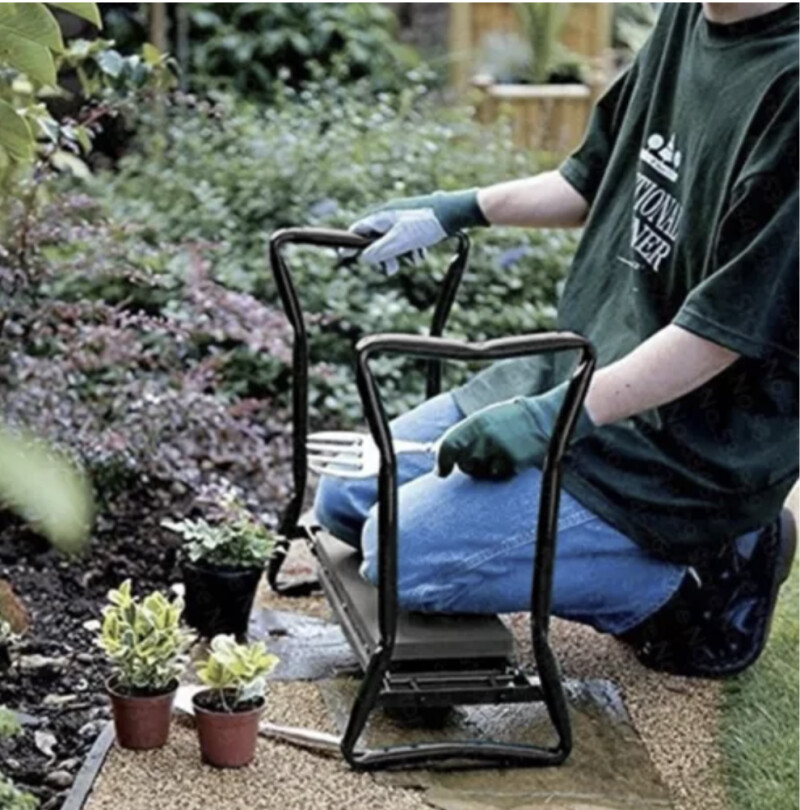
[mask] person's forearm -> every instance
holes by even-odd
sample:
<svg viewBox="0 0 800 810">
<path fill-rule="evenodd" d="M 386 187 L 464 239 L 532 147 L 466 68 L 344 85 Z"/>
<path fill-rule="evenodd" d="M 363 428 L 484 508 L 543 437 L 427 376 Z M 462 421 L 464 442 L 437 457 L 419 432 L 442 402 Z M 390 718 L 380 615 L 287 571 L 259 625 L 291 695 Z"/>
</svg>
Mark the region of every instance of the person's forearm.
<svg viewBox="0 0 800 810">
<path fill-rule="evenodd" d="M 609 424 L 670 402 L 696 389 L 731 365 L 739 357 L 736 353 L 674 325 L 670 325 L 657 332 L 624 358 L 597 371 L 592 381 L 585 403 L 587 413 L 596 426 Z"/>
<path fill-rule="evenodd" d="M 493 225 L 529 227 L 578 227 L 582 225 L 588 212 L 588 203 L 562 176 L 558 171 L 550 171 L 528 178 L 498 184 L 481 189 L 478 193 L 478 203 L 486 219 Z"/>
</svg>

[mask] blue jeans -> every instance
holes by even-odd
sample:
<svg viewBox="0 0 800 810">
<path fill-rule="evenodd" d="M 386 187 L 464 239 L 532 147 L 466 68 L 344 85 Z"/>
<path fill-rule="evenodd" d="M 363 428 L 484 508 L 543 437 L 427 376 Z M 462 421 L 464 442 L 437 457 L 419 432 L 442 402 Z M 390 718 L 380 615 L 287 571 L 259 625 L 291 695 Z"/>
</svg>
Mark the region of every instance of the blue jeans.
<svg viewBox="0 0 800 810">
<path fill-rule="evenodd" d="M 435 612 L 504 613 L 530 609 L 532 571 L 541 477 L 540 469 L 530 468 L 507 481 L 497 482 L 473 479 L 456 469 L 448 478 L 439 478 L 433 470 L 434 458 L 428 454 L 398 455 L 399 557 L 398 591 L 401 605 L 406 609 Z M 552 607 L 554 615 L 588 624 L 602 632 L 620 634 L 640 623 L 670 600 L 682 581 L 687 569 L 655 558 L 583 506 L 565 491 L 561 493 Z M 374 584 L 377 580 L 376 479 L 348 480 L 326 477 L 321 480 L 315 503 L 316 520 L 336 536 L 363 550 L 362 574 Z M 440 395 L 392 422 L 394 438 L 429 442 L 435 440 L 449 427 L 464 417 L 451 394 Z"/>
</svg>

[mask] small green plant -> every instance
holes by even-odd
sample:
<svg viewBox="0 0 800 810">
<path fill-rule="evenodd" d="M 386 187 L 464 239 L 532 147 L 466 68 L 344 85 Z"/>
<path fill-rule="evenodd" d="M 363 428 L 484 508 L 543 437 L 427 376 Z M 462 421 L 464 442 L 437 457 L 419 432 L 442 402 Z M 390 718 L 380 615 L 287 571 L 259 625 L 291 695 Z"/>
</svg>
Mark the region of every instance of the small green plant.
<svg viewBox="0 0 800 810">
<path fill-rule="evenodd" d="M 78 553 L 85 545 L 93 517 L 91 494 L 85 475 L 67 460 L 32 437 L 9 429 L 0 424 L 0 504 L 18 513 L 65 553 Z M 7 639 L 0 619 L 0 646 Z"/>
<path fill-rule="evenodd" d="M 253 518 L 244 508 L 234 505 L 229 507 L 232 511 L 230 520 L 214 524 L 202 519 L 177 521 L 167 520 L 162 521 L 162 526 L 182 536 L 185 542 L 184 548 L 187 558 L 194 563 L 202 562 L 216 566 L 255 567 L 263 565 L 269 558 L 275 542 L 275 534 Z"/>
<path fill-rule="evenodd" d="M 9 780 L 4 777 L 0 774 L 0 807 L 4 810 L 36 810 L 39 806 L 38 800 L 30 794 L 21 791 Z"/>
<path fill-rule="evenodd" d="M 19 734 L 22 730 L 21 724 L 13 712 L 4 706 L 0 706 L 0 740 L 11 738 Z"/>
<path fill-rule="evenodd" d="M 513 32 L 491 32 L 483 39 L 479 72 L 486 75 L 496 82 L 505 84 L 526 82 L 531 74 L 531 48 L 529 42 L 520 34 Z"/>
<path fill-rule="evenodd" d="M 108 595 L 109 604 L 103 611 L 103 620 L 98 644 L 105 652 L 114 667 L 114 684 L 117 689 L 135 695 L 159 693 L 168 689 L 181 674 L 186 662 L 186 652 L 196 636 L 181 625 L 183 602 L 179 597 L 171 601 L 157 591 L 139 600 L 132 596 L 130 580 L 126 580 L 118 589 L 110 591 Z"/>
<path fill-rule="evenodd" d="M 279 661 L 278 657 L 268 653 L 264 642 L 255 642 L 248 644 L 238 644 L 232 635 L 218 635 L 213 638 L 210 645 L 210 652 L 206 660 L 199 663 L 197 667 L 197 673 L 202 683 L 211 689 L 211 707 L 231 712 L 248 708 L 262 699 L 266 691 L 266 675 L 272 671 Z"/>
</svg>

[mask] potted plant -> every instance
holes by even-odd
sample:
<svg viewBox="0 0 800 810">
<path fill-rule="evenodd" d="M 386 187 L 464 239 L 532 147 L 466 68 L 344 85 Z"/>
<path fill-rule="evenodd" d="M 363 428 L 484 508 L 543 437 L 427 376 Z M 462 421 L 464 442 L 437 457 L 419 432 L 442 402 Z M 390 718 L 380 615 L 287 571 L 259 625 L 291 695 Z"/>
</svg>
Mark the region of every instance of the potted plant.
<svg viewBox="0 0 800 810">
<path fill-rule="evenodd" d="M 250 764 L 255 754 L 260 717 L 265 701 L 266 683 L 265 676 L 278 664 L 278 658 L 268 653 L 263 641 L 239 645 L 231 635 L 219 635 L 212 639 L 208 658 L 198 663 L 197 673 L 202 683 L 208 687 L 194 695 L 193 702 L 202 760 L 217 767 L 235 768 Z"/>
<path fill-rule="evenodd" d="M 111 700 L 118 743 L 122 748 L 143 750 L 161 747 L 167 742 L 173 703 L 180 675 L 186 662 L 186 653 L 195 636 L 181 625 L 183 602 L 179 597 L 171 601 L 161 593 L 153 592 L 140 601 L 131 595 L 131 580 L 126 580 L 118 589 L 108 592 L 109 605 L 104 610 L 98 645 L 105 651 L 114 671 L 105 684 Z"/>
<path fill-rule="evenodd" d="M 186 622 L 207 639 L 221 634 L 234 635 L 241 641 L 245 638 L 251 609 L 258 584 L 275 542 L 275 535 L 261 523 L 256 521 L 243 507 L 228 503 L 229 518 L 216 524 L 211 524 L 203 519 L 177 521 L 163 520 L 162 526 L 181 535 L 184 540 L 181 562 L 182 577 L 185 586 Z"/>
</svg>

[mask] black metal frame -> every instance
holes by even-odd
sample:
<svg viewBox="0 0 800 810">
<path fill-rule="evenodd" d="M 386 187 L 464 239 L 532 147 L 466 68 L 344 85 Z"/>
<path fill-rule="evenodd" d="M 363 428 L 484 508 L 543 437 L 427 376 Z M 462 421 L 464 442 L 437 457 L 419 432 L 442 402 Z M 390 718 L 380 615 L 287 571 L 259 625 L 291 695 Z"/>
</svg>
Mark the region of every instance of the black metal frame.
<svg viewBox="0 0 800 810">
<path fill-rule="evenodd" d="M 283 514 L 279 529 L 283 539 L 277 544 L 269 563 L 267 573 L 268 582 L 275 592 L 288 596 L 302 596 L 319 589 L 316 582 L 304 582 L 285 584 L 277 580 L 292 539 L 306 536 L 304 530 L 298 526 L 307 484 L 307 459 L 305 443 L 308 432 L 308 386 L 309 352 L 307 332 L 298 296 L 282 251 L 289 243 L 341 249 L 362 249 L 370 244 L 370 240 L 350 232 L 329 229 L 293 228 L 278 231 L 271 236 L 269 249 L 270 263 L 282 304 L 294 333 L 292 386 L 293 430 L 293 494 Z M 435 305 L 429 334 L 433 337 L 442 335 L 468 261 L 469 241 L 465 234 L 457 234 L 457 251 L 448 268 Z M 441 392 L 441 361 L 434 360 L 429 363 L 427 372 L 426 397 L 430 398 Z"/>
<path fill-rule="evenodd" d="M 462 235 L 436 308 L 431 337 L 394 334 L 365 336 L 356 346 L 357 384 L 368 426 L 380 452 L 381 464 L 378 479 L 378 616 L 380 640 L 369 661 L 342 740 L 342 752 L 348 763 L 357 768 L 399 767 L 448 760 L 509 765 L 558 765 L 568 757 L 572 744 L 571 727 L 559 668 L 548 639 L 562 460 L 590 382 L 596 362 L 593 346 L 584 338 L 567 332 L 532 334 L 470 344 L 440 337 L 466 264 L 469 244 Z M 391 666 L 399 611 L 397 585 L 397 470 L 388 421 L 370 365 L 371 358 L 378 353 L 396 353 L 428 360 L 428 396 L 439 392 L 442 360 L 494 360 L 576 350 L 580 355 L 555 426 L 543 467 L 536 549 L 532 576 L 531 627 L 533 651 L 539 682 L 529 681 L 529 699 L 543 699 L 558 740 L 552 747 L 482 741 L 416 744 L 373 749 L 356 748 L 372 709 L 382 703 L 381 696 L 392 692 Z M 362 249 L 369 242 L 351 233 L 316 229 L 294 229 L 277 232 L 270 241 L 270 258 L 280 296 L 295 333 L 294 358 L 294 493 L 282 520 L 282 531 L 288 538 L 304 536 L 314 538 L 297 526 L 307 479 L 305 440 L 308 432 L 308 343 L 300 305 L 280 249 L 290 243 Z M 273 588 L 286 552 L 285 546 L 270 563 L 268 575 Z M 491 702 L 492 690 L 486 690 L 487 700 L 474 702 Z"/>
</svg>

